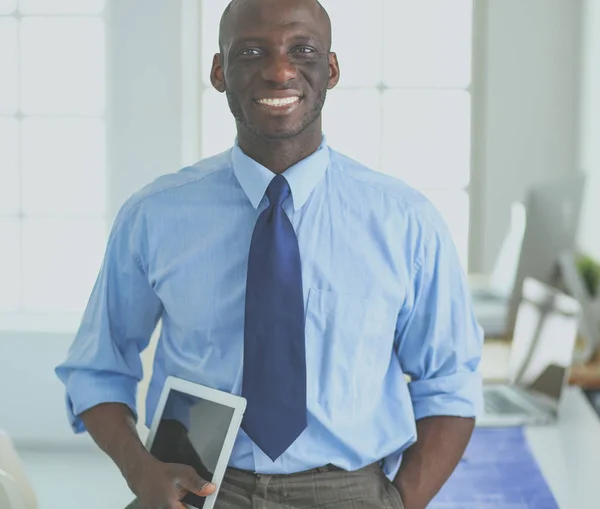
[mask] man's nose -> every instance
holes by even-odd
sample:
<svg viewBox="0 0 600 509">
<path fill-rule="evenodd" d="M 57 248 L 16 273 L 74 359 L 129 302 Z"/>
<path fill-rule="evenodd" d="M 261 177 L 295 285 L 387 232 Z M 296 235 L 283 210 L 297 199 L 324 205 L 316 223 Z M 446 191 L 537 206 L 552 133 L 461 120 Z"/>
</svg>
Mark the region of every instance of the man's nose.
<svg viewBox="0 0 600 509">
<path fill-rule="evenodd" d="M 285 54 L 286 55 L 272 55 L 267 61 L 262 73 L 265 80 L 276 84 L 283 84 L 288 82 L 296 77 L 297 73 L 296 67 L 290 59 L 289 55 Z"/>
</svg>

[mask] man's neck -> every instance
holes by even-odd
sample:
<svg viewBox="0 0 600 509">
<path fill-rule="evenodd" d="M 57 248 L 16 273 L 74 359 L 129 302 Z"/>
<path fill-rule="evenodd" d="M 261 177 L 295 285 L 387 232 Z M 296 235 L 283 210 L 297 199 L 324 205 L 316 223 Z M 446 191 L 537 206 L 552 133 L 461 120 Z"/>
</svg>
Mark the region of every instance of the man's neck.
<svg viewBox="0 0 600 509">
<path fill-rule="evenodd" d="M 317 151 L 322 141 L 322 134 L 320 129 L 316 130 L 309 129 L 292 138 L 275 140 L 268 140 L 261 138 L 250 132 L 238 128 L 238 142 L 240 147 L 245 154 L 266 168 L 276 174 L 280 174 L 300 161 Z"/>
</svg>

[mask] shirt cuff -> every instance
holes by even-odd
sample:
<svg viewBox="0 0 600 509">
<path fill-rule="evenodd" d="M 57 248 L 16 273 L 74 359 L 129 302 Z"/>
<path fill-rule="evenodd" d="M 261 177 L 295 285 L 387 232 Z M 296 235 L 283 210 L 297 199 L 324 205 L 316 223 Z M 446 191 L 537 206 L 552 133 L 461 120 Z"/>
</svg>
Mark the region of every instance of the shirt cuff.
<svg viewBox="0 0 600 509">
<path fill-rule="evenodd" d="M 480 373 L 465 371 L 446 376 L 424 380 L 411 381 L 408 386 L 413 404 L 415 419 L 419 420 L 427 417 L 440 416 L 446 416 L 474 418 L 479 415 L 483 406 L 483 400 L 482 381 Z"/>
<path fill-rule="evenodd" d="M 81 433 L 87 431 L 79 415 L 89 409 L 102 403 L 121 403 L 127 405 L 132 412 L 137 423 L 136 398 L 137 380 L 126 375 L 82 370 L 73 371 L 66 373 L 57 370 L 57 374 L 66 386 L 66 406 L 69 423 L 75 433 Z"/>
</svg>

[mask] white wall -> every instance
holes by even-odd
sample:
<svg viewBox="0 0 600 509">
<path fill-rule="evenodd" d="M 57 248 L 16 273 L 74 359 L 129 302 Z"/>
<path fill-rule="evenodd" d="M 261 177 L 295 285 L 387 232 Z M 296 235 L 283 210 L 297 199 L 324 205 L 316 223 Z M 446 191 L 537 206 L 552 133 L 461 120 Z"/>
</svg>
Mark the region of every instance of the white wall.
<svg viewBox="0 0 600 509">
<path fill-rule="evenodd" d="M 600 234 L 598 234 L 598 219 L 600 219 L 600 2 L 596 0 L 584 0 L 583 13 L 583 52 L 581 120 L 580 166 L 589 174 L 588 187 L 584 203 L 583 216 L 579 238 L 580 249 L 600 261 Z"/>
<path fill-rule="evenodd" d="M 145 0 L 112 0 L 110 19 L 110 92 L 109 165 L 109 211 L 113 216 L 130 194 L 160 175 L 174 171 L 181 165 L 182 150 L 182 102 L 181 1 Z"/>
<path fill-rule="evenodd" d="M 478 218 L 473 225 L 473 234 L 479 240 L 473 253 L 473 269 L 486 272 L 492 268 L 508 225 L 510 202 L 524 198 L 525 191 L 530 184 L 539 180 L 576 172 L 578 156 L 578 108 L 581 31 L 581 0 L 476 0 L 484 24 L 476 47 L 475 96 L 476 117 L 474 125 L 477 145 L 474 162 L 474 187 L 480 190 Z"/>
<path fill-rule="evenodd" d="M 584 0 L 583 13 L 583 53 L 581 123 L 581 141 L 580 166 L 590 173 L 600 175 L 600 2 L 596 0 Z"/>
<path fill-rule="evenodd" d="M 68 425 L 64 408 L 64 393 L 61 385 L 52 370 L 63 358 L 72 338 L 66 334 L 14 333 L 0 332 L 0 427 L 6 430 L 17 442 L 37 443 L 67 443 L 71 444 L 90 443 L 88 436 L 74 437 Z"/>
</svg>

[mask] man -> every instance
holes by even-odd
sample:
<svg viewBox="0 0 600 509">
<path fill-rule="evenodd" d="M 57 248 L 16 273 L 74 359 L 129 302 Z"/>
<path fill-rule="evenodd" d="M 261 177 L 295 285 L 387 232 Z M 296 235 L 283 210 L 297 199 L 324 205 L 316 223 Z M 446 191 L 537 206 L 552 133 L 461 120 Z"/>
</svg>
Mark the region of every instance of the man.
<svg viewBox="0 0 600 509">
<path fill-rule="evenodd" d="M 68 359 L 56 371 L 66 386 L 69 416 L 76 432 L 86 430 L 119 467 L 143 509 L 183 508 L 179 501 L 188 491 L 204 497 L 215 490 L 187 466 L 160 462 L 146 452 L 135 430 L 135 390 L 142 373 L 140 355 L 160 318 L 162 325 L 147 402 L 150 423 L 165 376 L 173 375 L 247 397 L 248 407 L 217 502 L 217 508 L 389 508 L 424 509 L 455 468 L 471 435 L 482 389 L 478 371 L 482 338 L 469 301 L 467 286 L 449 232 L 434 208 L 420 194 L 395 179 L 371 171 L 329 148 L 321 132 L 321 112 L 327 92 L 338 83 L 340 72 L 336 55 L 331 52 L 331 26 L 327 13 L 316 0 L 235 0 L 224 13 L 220 29 L 220 53 L 215 56 L 211 75 L 214 88 L 226 94 L 239 133 L 233 149 L 169 176 L 164 176 L 130 198 L 118 214 L 109 239 L 105 260 Z M 354 121 L 360 122 L 360 104 Z"/>
</svg>

